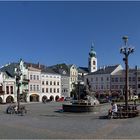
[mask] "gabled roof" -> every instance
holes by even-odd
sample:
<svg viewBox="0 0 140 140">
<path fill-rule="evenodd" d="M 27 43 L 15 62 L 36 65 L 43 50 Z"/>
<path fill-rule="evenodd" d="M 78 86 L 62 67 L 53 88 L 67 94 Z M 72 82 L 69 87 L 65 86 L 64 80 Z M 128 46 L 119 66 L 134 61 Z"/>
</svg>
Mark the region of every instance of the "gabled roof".
<svg viewBox="0 0 140 140">
<path fill-rule="evenodd" d="M 59 64 L 48 67 L 51 69 L 62 76 L 70 76 L 69 66 L 64 63 L 61 64 Z"/>
<path fill-rule="evenodd" d="M 99 69 L 95 72 L 90 73 L 87 75 L 91 75 L 102 74 L 110 74 L 120 65 L 116 65 L 112 66 L 107 66 Z"/>
<path fill-rule="evenodd" d="M 69 68 L 69 69 L 73 66 L 77 68 L 75 64 L 70 64 L 66 66 L 70 67 Z"/>
<path fill-rule="evenodd" d="M 42 69 L 42 73 L 46 73 L 55 74 L 59 74 L 57 73 L 54 71 L 52 71 L 54 70 L 48 67 L 44 68 L 46 69 Z"/>
<path fill-rule="evenodd" d="M 19 67 L 18 66 L 18 63 L 10 63 L 12 64 L 8 64 L 1 68 L 0 69 L 1 71 L 6 73 L 8 76 L 13 77 L 15 76 L 15 68 Z"/>
<path fill-rule="evenodd" d="M 37 68 L 33 67 L 28 67 L 28 70 L 41 72 L 41 70 Z"/>
<path fill-rule="evenodd" d="M 78 67 L 78 73 L 89 73 L 89 71 L 87 67 Z"/>
</svg>

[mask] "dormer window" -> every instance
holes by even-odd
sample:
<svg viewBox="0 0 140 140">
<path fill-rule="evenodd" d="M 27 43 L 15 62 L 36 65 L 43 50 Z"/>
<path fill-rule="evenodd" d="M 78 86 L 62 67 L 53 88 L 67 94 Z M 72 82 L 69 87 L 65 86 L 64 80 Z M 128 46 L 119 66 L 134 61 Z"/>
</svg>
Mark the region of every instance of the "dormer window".
<svg viewBox="0 0 140 140">
<path fill-rule="evenodd" d="M 63 71 L 64 76 L 66 73 L 66 71 Z"/>
</svg>

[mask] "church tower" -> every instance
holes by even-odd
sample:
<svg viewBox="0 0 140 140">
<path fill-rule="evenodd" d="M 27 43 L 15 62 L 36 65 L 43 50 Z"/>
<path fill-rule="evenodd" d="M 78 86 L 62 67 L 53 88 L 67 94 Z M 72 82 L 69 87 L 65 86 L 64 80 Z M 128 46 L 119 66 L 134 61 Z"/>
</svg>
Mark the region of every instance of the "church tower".
<svg viewBox="0 0 140 140">
<path fill-rule="evenodd" d="M 96 53 L 93 48 L 94 48 L 93 42 L 91 46 L 91 51 L 89 53 L 88 63 L 88 67 L 89 73 L 97 71 L 97 62 Z"/>
</svg>

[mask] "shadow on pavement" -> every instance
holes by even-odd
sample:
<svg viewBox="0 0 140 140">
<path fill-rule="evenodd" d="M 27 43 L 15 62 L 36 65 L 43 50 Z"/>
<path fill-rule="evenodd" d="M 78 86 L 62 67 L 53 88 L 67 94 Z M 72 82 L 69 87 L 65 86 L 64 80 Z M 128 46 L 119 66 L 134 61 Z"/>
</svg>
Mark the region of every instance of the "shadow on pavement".
<svg viewBox="0 0 140 140">
<path fill-rule="evenodd" d="M 102 116 L 99 116 L 99 119 L 108 119 L 108 116 L 106 115 Z"/>
</svg>

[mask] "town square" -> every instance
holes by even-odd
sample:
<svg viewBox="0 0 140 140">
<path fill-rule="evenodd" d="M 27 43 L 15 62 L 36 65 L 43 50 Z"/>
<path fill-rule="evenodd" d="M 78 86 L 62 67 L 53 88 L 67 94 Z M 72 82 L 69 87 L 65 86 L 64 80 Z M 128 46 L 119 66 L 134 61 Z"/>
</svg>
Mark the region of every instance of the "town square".
<svg viewBox="0 0 140 140">
<path fill-rule="evenodd" d="M 27 114 L 23 116 L 22 116 L 15 114 L 7 114 L 6 115 L 5 110 L 8 105 L 2 105 L 0 109 L 0 131 L 0 138 L 3 139 L 139 139 L 140 136 L 139 131 L 140 127 L 139 122 L 140 117 L 131 118 L 127 119 L 107 119 L 103 117 L 108 114 L 107 113 L 108 109 L 110 105 L 110 104 L 101 105 L 101 106 L 95 109 L 95 112 L 85 113 L 75 113 L 63 112 L 59 112 L 60 109 L 62 109 L 62 102 L 51 102 L 46 104 L 40 103 L 35 103 L 25 104 L 25 105 L 27 109 Z"/>
<path fill-rule="evenodd" d="M 0 61 L 0 139 L 140 139 L 140 127 L 139 123 L 140 117 L 140 50 L 139 46 L 140 26 L 140 21 L 139 17 L 140 9 L 140 2 L 138 1 L 62 1 L 0 1 L 0 50 L 1 54 Z"/>
</svg>

